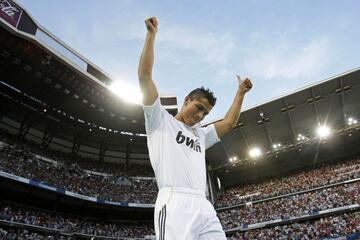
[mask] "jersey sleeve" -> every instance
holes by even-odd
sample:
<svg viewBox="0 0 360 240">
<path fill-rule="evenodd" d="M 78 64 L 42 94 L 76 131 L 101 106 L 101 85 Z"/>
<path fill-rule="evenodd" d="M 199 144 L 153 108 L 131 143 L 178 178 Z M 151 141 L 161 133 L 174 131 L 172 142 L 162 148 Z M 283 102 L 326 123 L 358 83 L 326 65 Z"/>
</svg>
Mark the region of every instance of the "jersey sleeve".
<svg viewBox="0 0 360 240">
<path fill-rule="evenodd" d="M 145 127 L 146 131 L 149 135 L 155 131 L 161 124 L 164 119 L 165 114 L 166 110 L 161 106 L 160 101 L 160 97 L 158 97 L 152 105 L 143 105 L 144 114 L 145 118 Z"/>
<path fill-rule="evenodd" d="M 216 143 L 220 141 L 220 140 L 216 132 L 216 130 L 214 124 L 212 124 L 202 128 L 201 129 L 205 135 L 205 149 L 207 149 L 209 148 Z"/>
</svg>

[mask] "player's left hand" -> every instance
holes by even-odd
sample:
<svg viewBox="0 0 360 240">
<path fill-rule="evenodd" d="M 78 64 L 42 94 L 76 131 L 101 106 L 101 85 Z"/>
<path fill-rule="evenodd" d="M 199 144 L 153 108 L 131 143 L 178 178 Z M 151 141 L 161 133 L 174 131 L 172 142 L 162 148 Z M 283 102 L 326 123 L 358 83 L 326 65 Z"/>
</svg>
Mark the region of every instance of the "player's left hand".
<svg viewBox="0 0 360 240">
<path fill-rule="evenodd" d="M 239 90 L 244 93 L 247 93 L 252 87 L 253 86 L 251 80 L 249 78 L 241 79 L 239 75 L 237 75 L 237 77 L 239 85 Z"/>
</svg>

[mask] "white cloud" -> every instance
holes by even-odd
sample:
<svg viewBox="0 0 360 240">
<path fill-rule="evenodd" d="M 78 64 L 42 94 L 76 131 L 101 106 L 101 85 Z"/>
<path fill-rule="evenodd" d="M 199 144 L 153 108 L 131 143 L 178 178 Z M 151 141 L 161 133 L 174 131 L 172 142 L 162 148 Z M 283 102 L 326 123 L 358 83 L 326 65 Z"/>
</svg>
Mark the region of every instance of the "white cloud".
<svg viewBox="0 0 360 240">
<path fill-rule="evenodd" d="M 229 70 L 231 69 L 225 68 L 219 68 L 215 73 L 215 74 L 212 81 L 215 84 L 220 87 L 221 86 L 223 87 L 231 85 L 231 86 L 237 83 L 236 76 L 236 72 Z"/>
<path fill-rule="evenodd" d="M 285 40 L 284 39 L 278 42 L 262 47 L 257 47 L 253 53 L 249 53 L 250 57 L 245 61 L 244 66 L 249 73 L 253 76 L 260 77 L 265 79 L 284 78 L 292 79 L 302 77 L 308 77 L 313 76 L 320 71 L 329 63 L 333 53 L 330 39 L 326 38 L 317 38 L 300 47 Z"/>
<path fill-rule="evenodd" d="M 166 44 L 168 49 L 170 50 L 174 49 L 174 51 L 181 49 L 191 51 L 197 59 L 196 61 L 204 61 L 209 63 L 218 64 L 226 64 L 229 58 L 231 51 L 234 47 L 234 36 L 230 33 L 221 33 L 207 32 L 192 28 L 178 25 L 168 24 L 170 25 L 166 25 L 161 29 L 159 29 L 159 34 L 161 34 L 158 39 L 159 44 Z"/>
<path fill-rule="evenodd" d="M 222 68 L 223 69 L 219 69 L 216 75 L 217 77 L 221 78 L 225 78 L 231 75 L 230 74 L 230 73 L 228 69 Z"/>
<path fill-rule="evenodd" d="M 181 25 L 162 19 L 163 21 L 159 23 L 159 28 L 156 40 L 156 61 L 160 62 L 169 63 L 173 65 L 191 65 L 207 63 L 207 64 L 222 65 L 227 64 L 235 45 L 234 36 L 228 32 L 213 32 L 206 30 L 200 30 L 193 26 Z M 125 21 L 123 16 L 117 15 L 110 21 L 102 17 L 99 19 L 93 18 L 90 22 L 87 31 L 81 31 L 80 27 L 74 27 L 73 20 L 67 20 L 65 31 L 69 40 L 83 53 L 89 56 L 94 54 L 93 60 L 96 64 L 100 56 L 97 52 L 99 48 L 105 49 L 109 52 L 108 46 L 114 46 L 115 52 L 119 52 L 130 55 L 134 52 L 128 50 L 125 46 L 132 44 L 138 45 L 138 55 L 140 55 L 142 46 L 146 36 L 146 29 L 143 20 L 145 15 L 141 11 L 136 13 L 136 17 L 130 17 Z"/>
</svg>

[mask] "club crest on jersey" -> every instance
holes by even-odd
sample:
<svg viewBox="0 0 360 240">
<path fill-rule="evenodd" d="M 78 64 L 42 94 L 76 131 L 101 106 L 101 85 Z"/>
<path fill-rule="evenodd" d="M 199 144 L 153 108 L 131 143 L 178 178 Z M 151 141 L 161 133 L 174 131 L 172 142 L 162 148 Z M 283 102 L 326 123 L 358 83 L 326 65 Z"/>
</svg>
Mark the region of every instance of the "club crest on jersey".
<svg viewBox="0 0 360 240">
<path fill-rule="evenodd" d="M 197 152 L 200 152 L 201 154 L 201 147 L 198 139 L 195 140 L 182 134 L 182 131 L 179 131 L 177 135 L 176 140 L 178 144 L 183 144 L 184 142 L 186 146 Z"/>
</svg>

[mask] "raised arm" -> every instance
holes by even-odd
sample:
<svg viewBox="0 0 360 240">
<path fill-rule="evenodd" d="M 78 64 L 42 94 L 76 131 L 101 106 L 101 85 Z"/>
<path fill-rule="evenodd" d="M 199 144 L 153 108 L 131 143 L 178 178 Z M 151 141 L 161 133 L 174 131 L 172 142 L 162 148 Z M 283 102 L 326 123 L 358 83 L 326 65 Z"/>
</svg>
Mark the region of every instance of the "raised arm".
<svg viewBox="0 0 360 240">
<path fill-rule="evenodd" d="M 247 78 L 243 80 L 237 75 L 238 83 L 239 81 L 239 86 L 233 102 L 225 116 L 222 120 L 217 122 L 214 124 L 218 137 L 221 137 L 227 133 L 231 131 L 231 130 L 236 124 L 239 118 L 243 101 L 245 94 L 252 88 L 252 84 L 250 80 L 250 79 Z"/>
<path fill-rule="evenodd" d="M 155 17 L 152 17 L 145 20 L 145 24 L 147 29 L 147 33 L 145 42 L 143 50 L 141 55 L 139 64 L 138 73 L 140 87 L 143 97 L 143 105 L 152 105 L 155 101 L 158 96 L 157 89 L 154 82 L 152 78 L 152 71 L 154 59 L 154 42 L 157 30 L 157 25 L 158 25 L 157 21 Z"/>
</svg>

